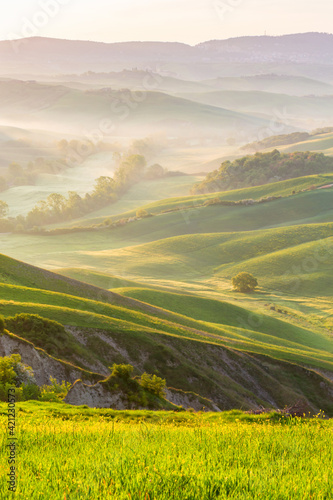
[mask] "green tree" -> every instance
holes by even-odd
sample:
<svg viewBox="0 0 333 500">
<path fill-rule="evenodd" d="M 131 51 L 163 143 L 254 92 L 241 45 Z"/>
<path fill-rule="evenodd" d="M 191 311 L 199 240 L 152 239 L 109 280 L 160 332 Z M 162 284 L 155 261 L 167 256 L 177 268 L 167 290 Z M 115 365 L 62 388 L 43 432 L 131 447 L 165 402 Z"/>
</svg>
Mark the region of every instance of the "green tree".
<svg viewBox="0 0 333 500">
<path fill-rule="evenodd" d="M 246 272 L 241 272 L 232 278 L 232 284 L 235 290 L 239 292 L 246 293 L 254 291 L 254 290 L 258 285 L 257 279 L 251 274 Z"/>
<path fill-rule="evenodd" d="M 92 194 L 92 197 L 103 202 L 107 202 L 111 203 L 115 198 L 115 181 L 110 177 L 102 176 L 95 180 L 94 190 Z"/>
<path fill-rule="evenodd" d="M 68 194 L 68 199 L 66 205 L 65 212 L 68 218 L 74 218 L 79 217 L 85 213 L 84 201 L 80 195 L 74 191 L 69 191 Z"/>
<path fill-rule="evenodd" d="M 61 216 L 66 206 L 66 200 L 64 196 L 60 194 L 56 193 L 52 193 L 47 197 L 46 202 L 49 209 L 53 215 L 57 218 Z"/>
<path fill-rule="evenodd" d="M 6 216 L 8 212 L 8 208 L 9 208 L 7 203 L 1 200 L 0 201 L 0 218 L 6 217 Z"/>
<path fill-rule="evenodd" d="M 27 215 L 26 218 L 26 222 L 28 227 L 39 226 L 44 224 L 48 222 L 50 214 L 49 210 L 49 206 L 45 200 L 40 200 L 36 205 Z"/>
</svg>

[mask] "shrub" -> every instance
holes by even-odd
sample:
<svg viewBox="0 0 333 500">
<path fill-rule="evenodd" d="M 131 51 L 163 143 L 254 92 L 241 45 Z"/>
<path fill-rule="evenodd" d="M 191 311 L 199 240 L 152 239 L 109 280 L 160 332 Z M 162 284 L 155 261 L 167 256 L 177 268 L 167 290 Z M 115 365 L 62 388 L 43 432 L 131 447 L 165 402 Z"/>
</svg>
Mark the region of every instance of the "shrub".
<svg viewBox="0 0 333 500">
<path fill-rule="evenodd" d="M 18 314 L 14 317 L 10 317 L 5 320 L 5 325 L 8 330 L 32 342 L 36 345 L 45 349 L 52 355 L 64 354 L 68 341 L 68 337 L 64 328 L 61 324 L 55 321 L 44 318 L 38 315 L 22 313 L 24 314 Z"/>
<path fill-rule="evenodd" d="M 18 314 L 14 317 L 10 317 L 6 319 L 5 323 L 7 328 L 11 330 L 14 333 L 25 333 L 30 334 L 31 337 L 39 337 L 47 335 L 51 335 L 56 337 L 61 338 L 65 330 L 63 326 L 55 321 L 48 319 L 42 317 L 38 315 L 21 313 L 23 314 Z"/>
<path fill-rule="evenodd" d="M 8 400 L 8 390 L 13 388 L 13 384 L 9 383 L 0 383 L 0 401 L 7 402 Z M 17 388 L 16 386 L 15 391 L 15 400 L 18 401 L 22 401 L 23 399 L 23 388 L 21 387 Z"/>
<path fill-rule="evenodd" d="M 21 390 L 22 388 L 22 399 L 23 401 L 30 400 L 37 400 L 40 398 L 41 392 L 40 387 L 36 384 L 31 383 L 25 384 L 24 382 L 20 388 Z"/>
<path fill-rule="evenodd" d="M 140 382 L 141 386 L 148 391 L 160 397 L 164 397 L 165 395 L 166 380 L 159 377 L 155 375 L 151 375 L 146 373 L 141 374 Z"/>
<path fill-rule="evenodd" d="M 31 367 L 25 366 L 21 361 L 21 356 L 18 354 L 13 354 L 10 356 L 0 358 L 0 400 L 7 401 L 8 393 L 8 389 L 14 386 L 16 387 L 15 396 L 17 401 L 24 400 L 38 399 L 40 394 L 40 390 L 35 381 L 34 375 Z"/>
<path fill-rule="evenodd" d="M 12 354 L 11 356 L 7 356 L 0 358 L 0 383 L 5 384 L 9 384 L 16 385 L 16 381 L 17 375 L 15 368 L 17 364 L 21 362 L 21 356 L 18 354 Z"/>
<path fill-rule="evenodd" d="M 116 377 L 120 378 L 124 380 L 128 380 L 132 378 L 131 377 L 133 370 L 134 369 L 132 365 L 128 364 L 113 364 L 111 369 L 112 369 L 111 377 Z"/>
<path fill-rule="evenodd" d="M 141 218 L 147 217 L 149 215 L 147 211 L 144 209 L 138 209 L 136 212 L 136 217 Z"/>
<path fill-rule="evenodd" d="M 61 385 L 57 380 L 50 375 L 50 385 L 43 385 L 40 389 L 40 393 L 39 400 L 41 401 L 54 402 L 58 402 L 64 398 L 65 398 L 71 386 L 69 382 L 62 381 Z"/>
<path fill-rule="evenodd" d="M 220 198 L 216 197 L 215 198 L 209 199 L 204 202 L 204 205 L 207 206 L 216 205 L 221 204 L 221 202 Z"/>
</svg>

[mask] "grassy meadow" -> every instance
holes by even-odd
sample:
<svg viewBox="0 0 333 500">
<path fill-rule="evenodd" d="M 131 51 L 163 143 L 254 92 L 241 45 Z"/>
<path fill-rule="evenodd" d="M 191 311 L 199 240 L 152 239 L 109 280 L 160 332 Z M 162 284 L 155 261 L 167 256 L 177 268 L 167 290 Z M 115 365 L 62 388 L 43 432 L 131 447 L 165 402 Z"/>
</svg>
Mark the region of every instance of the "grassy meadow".
<svg viewBox="0 0 333 500">
<path fill-rule="evenodd" d="M 34 500 L 47 498 L 51 500 L 100 499 L 113 498 L 119 500 L 132 499 L 214 499 L 218 498 L 249 499 L 282 499 L 327 499 L 332 498 L 332 421 L 324 420 L 322 413 L 311 419 L 283 417 L 276 414 L 250 415 L 237 411 L 215 414 L 135 411 L 129 412 L 89 409 L 46 403 L 17 403 L 17 446 L 17 497 Z M 0 498 L 7 498 L 5 452 L 1 460 Z M 6 406 L 0 404 L 0 420 L 2 428 L 6 426 Z M 5 450 L 6 432 L 1 437 L 1 449 Z"/>
</svg>

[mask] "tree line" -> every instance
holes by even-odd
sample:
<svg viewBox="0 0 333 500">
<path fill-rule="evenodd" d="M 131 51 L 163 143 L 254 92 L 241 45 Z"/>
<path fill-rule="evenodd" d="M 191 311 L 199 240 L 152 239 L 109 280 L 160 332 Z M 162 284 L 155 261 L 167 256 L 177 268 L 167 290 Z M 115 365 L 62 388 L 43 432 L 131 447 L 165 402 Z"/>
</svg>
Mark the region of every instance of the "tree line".
<svg viewBox="0 0 333 500">
<path fill-rule="evenodd" d="M 83 197 L 74 191 L 69 191 L 67 197 L 57 193 L 53 193 L 48 196 L 46 200 L 39 201 L 34 208 L 28 213 L 26 217 L 20 215 L 15 218 L 4 219 L 8 211 L 8 207 L 6 203 L 0 201 L 0 231 L 9 231 L 13 230 L 20 231 L 27 230 L 32 228 L 54 223 L 71 220 L 77 218 L 115 202 L 133 185 L 145 179 L 150 180 L 163 177 L 168 174 L 158 163 L 147 168 L 145 159 L 142 155 L 134 154 L 126 157 L 119 165 L 115 171 L 113 177 L 103 176 L 96 179 L 92 192 L 86 193 Z"/>
<path fill-rule="evenodd" d="M 35 185 L 38 175 L 43 173 L 56 174 L 63 172 L 67 167 L 65 159 L 61 158 L 51 158 L 37 157 L 34 161 L 30 161 L 25 168 L 17 162 L 11 163 L 0 177 L 0 192 L 8 189 L 12 187 L 31 185 Z"/>
</svg>

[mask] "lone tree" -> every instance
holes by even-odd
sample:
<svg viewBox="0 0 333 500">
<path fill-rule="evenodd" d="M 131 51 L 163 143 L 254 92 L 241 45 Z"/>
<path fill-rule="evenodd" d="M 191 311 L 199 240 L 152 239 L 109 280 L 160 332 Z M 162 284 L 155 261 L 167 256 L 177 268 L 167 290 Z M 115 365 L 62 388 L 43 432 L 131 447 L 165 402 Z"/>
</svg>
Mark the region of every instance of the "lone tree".
<svg viewBox="0 0 333 500">
<path fill-rule="evenodd" d="M 245 272 L 241 272 L 232 278 L 232 283 L 235 290 L 239 292 L 246 293 L 254 291 L 254 290 L 258 285 L 257 279 L 252 275 L 249 273 Z"/>
</svg>

